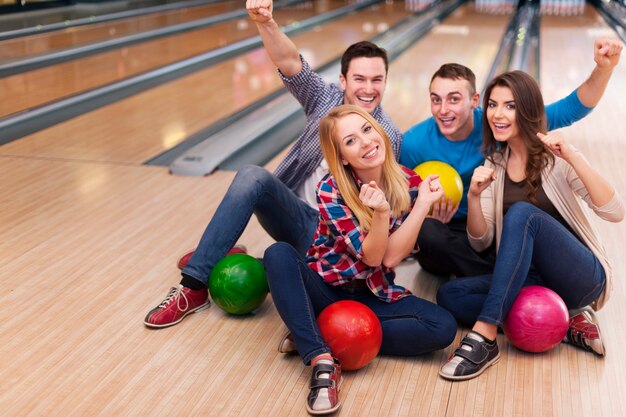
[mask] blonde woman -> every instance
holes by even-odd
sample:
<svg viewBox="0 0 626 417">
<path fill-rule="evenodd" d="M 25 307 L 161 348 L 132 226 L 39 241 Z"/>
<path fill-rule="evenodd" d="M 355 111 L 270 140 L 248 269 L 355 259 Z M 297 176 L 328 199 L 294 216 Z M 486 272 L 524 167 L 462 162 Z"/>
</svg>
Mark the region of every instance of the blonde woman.
<svg viewBox="0 0 626 417">
<path fill-rule="evenodd" d="M 355 106 L 343 105 L 332 110 L 320 123 L 321 148 L 331 171 L 318 185 L 317 198 L 320 216 L 313 244 L 304 259 L 288 244 L 278 242 L 266 250 L 264 260 L 273 300 L 305 365 L 314 365 L 307 408 L 311 414 L 331 413 L 339 408 L 338 390 L 341 380 L 341 366 L 322 339 L 315 317 L 328 305 L 341 300 L 354 300 L 369 306 L 381 321 L 384 336 L 380 353 L 394 355 L 418 355 L 447 347 L 455 337 L 456 323 L 447 311 L 432 303 L 414 296 L 406 289 L 394 283 L 394 267 L 412 251 L 421 225 L 433 202 L 438 201 L 443 194 L 438 178 L 430 176 L 422 180 L 413 172 L 400 166 L 394 159 L 390 143 L 384 131 L 368 113 Z"/>
</svg>

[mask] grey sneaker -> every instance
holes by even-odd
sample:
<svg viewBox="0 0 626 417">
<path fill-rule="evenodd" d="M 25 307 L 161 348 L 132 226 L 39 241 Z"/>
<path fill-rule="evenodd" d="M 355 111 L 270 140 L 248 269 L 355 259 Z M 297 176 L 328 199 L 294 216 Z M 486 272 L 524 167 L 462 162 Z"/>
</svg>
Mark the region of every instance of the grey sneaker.
<svg viewBox="0 0 626 417">
<path fill-rule="evenodd" d="M 281 339 L 278 347 L 278 351 L 279 353 L 288 354 L 297 353 L 297 349 L 292 337 L 290 333 L 286 333 Z"/>
<path fill-rule="evenodd" d="M 500 356 L 498 346 L 496 341 L 490 342 L 485 340 L 483 336 L 471 330 L 462 340 L 461 344 L 441 367 L 439 373 L 443 378 L 453 380 L 465 380 L 473 378 L 479 375 L 489 367 L 497 362 Z"/>
</svg>

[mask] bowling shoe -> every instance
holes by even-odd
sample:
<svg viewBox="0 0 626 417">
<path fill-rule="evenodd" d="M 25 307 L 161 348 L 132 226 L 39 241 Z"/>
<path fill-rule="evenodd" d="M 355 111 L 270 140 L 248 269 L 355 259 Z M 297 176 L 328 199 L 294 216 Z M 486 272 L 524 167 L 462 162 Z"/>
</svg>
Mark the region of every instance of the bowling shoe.
<svg viewBox="0 0 626 417">
<path fill-rule="evenodd" d="M 179 284 L 177 287 L 172 287 L 167 295 L 160 304 L 149 312 L 144 319 L 144 323 L 147 327 L 154 328 L 161 328 L 171 326 L 176 324 L 183 320 L 188 314 L 206 309 L 209 305 L 208 292 L 206 288 L 199 290 L 192 290 Z"/>
<path fill-rule="evenodd" d="M 278 352 L 281 353 L 286 354 L 297 353 L 297 349 L 292 337 L 290 333 L 286 333 L 281 339 L 278 348 Z"/>
<path fill-rule="evenodd" d="M 195 249 L 184 254 L 179 260 L 177 264 L 178 269 L 183 270 L 191 258 L 195 251 Z M 242 254 L 247 254 L 247 250 L 246 246 L 242 245 L 235 245 L 227 254 L 227 255 L 239 253 Z"/>
<path fill-rule="evenodd" d="M 310 392 L 307 399 L 306 407 L 308 412 L 313 415 L 322 415 L 332 413 L 339 409 L 341 404 L 339 399 L 338 394 L 342 381 L 340 362 L 336 359 L 332 361 L 328 359 L 321 359 L 313 367 L 310 383 Z"/>
<path fill-rule="evenodd" d="M 605 348 L 603 344 L 599 327 L 596 317 L 591 309 L 586 309 L 570 317 L 569 326 L 567 334 L 567 342 L 581 348 L 592 352 L 600 356 L 605 356 Z"/>
<path fill-rule="evenodd" d="M 471 330 L 462 340 L 461 344 L 441 367 L 439 373 L 443 378 L 453 380 L 465 380 L 473 378 L 479 375 L 492 365 L 498 362 L 500 356 L 498 346 L 496 341 L 488 341 L 481 335 Z"/>
</svg>

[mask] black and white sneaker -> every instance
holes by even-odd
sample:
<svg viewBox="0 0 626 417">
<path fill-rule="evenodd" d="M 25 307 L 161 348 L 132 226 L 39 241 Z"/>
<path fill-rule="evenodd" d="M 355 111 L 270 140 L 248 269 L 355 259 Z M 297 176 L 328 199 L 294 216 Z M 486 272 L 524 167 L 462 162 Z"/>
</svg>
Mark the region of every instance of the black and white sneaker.
<svg viewBox="0 0 626 417">
<path fill-rule="evenodd" d="M 455 351 L 441 367 L 438 373 L 444 378 L 454 380 L 465 380 L 473 378 L 479 375 L 489 367 L 497 362 L 500 356 L 499 349 L 496 341 L 488 341 L 481 335 L 471 330 L 463 339 L 460 346 Z"/>
<path fill-rule="evenodd" d="M 341 405 L 338 394 L 342 383 L 341 368 L 340 362 L 336 359 L 323 359 L 318 361 L 316 365 L 314 365 L 310 382 L 310 392 L 307 399 L 306 407 L 309 414 L 316 415 L 323 415 L 332 413 L 338 410 Z"/>
</svg>

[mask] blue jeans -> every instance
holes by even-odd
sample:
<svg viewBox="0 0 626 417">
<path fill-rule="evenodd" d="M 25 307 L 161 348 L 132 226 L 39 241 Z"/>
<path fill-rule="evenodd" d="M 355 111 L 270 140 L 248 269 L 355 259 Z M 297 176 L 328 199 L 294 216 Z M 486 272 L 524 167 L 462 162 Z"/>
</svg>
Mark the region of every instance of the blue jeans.
<svg viewBox="0 0 626 417">
<path fill-rule="evenodd" d="M 207 285 L 210 273 L 217 262 L 222 259 L 236 243 L 246 227 L 253 213 L 256 215 L 261 225 L 275 240 L 288 242 L 296 248 L 299 253 L 304 254 L 311 245 L 318 221 L 318 212 L 303 201 L 274 175 L 261 167 L 249 165 L 239 170 L 227 192 L 208 225 L 193 255 L 182 272 Z"/>
<path fill-rule="evenodd" d="M 454 318 L 445 310 L 435 304 L 412 295 L 403 298 L 393 303 L 388 303 L 379 299 L 367 288 L 350 289 L 330 286 L 324 282 L 321 276 L 306 265 L 301 255 L 292 247 L 285 243 L 280 242 L 274 244 L 267 249 L 264 256 L 264 262 L 271 294 L 277 310 L 293 337 L 299 353 L 304 363 L 309 364 L 314 357 L 331 351 L 321 337 L 316 319 L 317 315 L 328 305 L 341 300 L 354 300 L 362 303 L 372 309 L 382 323 L 383 339 L 380 353 L 384 354 L 408 356 L 423 354 L 447 347 L 454 339 L 457 327 Z"/>
<path fill-rule="evenodd" d="M 513 205 L 504 217 L 502 234 L 493 274 L 474 277 L 462 278 L 443 284 L 438 291 L 437 300 L 439 304 L 449 310 L 460 322 L 471 325 L 477 321 L 481 321 L 501 326 L 512 304 L 523 286 L 532 285 L 541 285 L 549 288 L 558 293 L 570 310 L 588 305 L 600 295 L 604 288 L 606 279 L 604 269 L 593 253 L 567 229 L 550 215 L 529 203 L 520 202 Z"/>
</svg>

